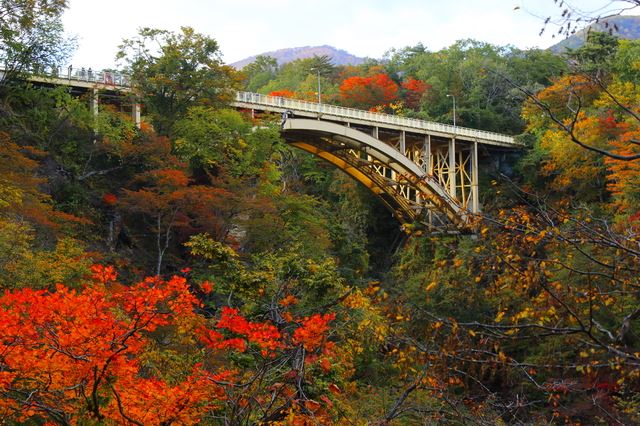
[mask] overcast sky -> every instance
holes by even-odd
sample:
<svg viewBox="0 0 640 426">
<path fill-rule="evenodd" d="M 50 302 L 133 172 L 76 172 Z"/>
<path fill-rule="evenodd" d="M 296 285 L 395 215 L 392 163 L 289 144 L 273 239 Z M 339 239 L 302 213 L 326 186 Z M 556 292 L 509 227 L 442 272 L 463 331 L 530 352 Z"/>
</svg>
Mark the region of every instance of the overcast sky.
<svg viewBox="0 0 640 426">
<path fill-rule="evenodd" d="M 189 26 L 216 39 L 220 44 L 224 61 L 230 63 L 258 53 L 289 47 L 331 45 L 362 57 L 380 58 L 389 48 L 400 48 L 422 42 L 429 50 L 438 50 L 460 39 L 471 38 L 500 45 L 511 44 L 521 48 L 536 47 L 548 47 L 556 41 L 547 36 L 538 36 L 544 17 L 559 10 L 552 0 L 232 0 L 228 1 L 218 0 L 71 0 L 63 19 L 66 31 L 78 39 L 79 47 L 71 62 L 76 67 L 92 67 L 96 69 L 113 67 L 116 50 L 121 40 L 135 35 L 138 28 L 147 27 L 176 30 L 183 26 Z M 569 0 L 571 4 L 578 5 L 586 12 L 596 11 L 610 3 L 605 0 Z"/>
</svg>

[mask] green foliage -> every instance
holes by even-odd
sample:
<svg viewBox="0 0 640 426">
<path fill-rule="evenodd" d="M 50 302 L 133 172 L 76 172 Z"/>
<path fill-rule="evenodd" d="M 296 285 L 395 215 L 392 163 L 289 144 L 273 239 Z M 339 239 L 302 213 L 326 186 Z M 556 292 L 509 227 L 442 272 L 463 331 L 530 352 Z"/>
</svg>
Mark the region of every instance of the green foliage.
<svg viewBox="0 0 640 426">
<path fill-rule="evenodd" d="M 223 64 L 218 44 L 214 39 L 196 32 L 191 28 L 184 26 L 178 34 L 164 30 L 145 28 L 141 29 L 137 37 L 130 39 L 125 39 L 119 48 L 118 59 L 124 59 L 131 72 L 136 87 L 141 93 L 146 110 L 160 134 L 170 134 L 174 122 L 184 116 L 189 108 L 193 106 L 219 107 L 229 100 L 237 82 L 237 77 L 233 69 Z"/>
<path fill-rule="evenodd" d="M 636 40 L 632 41 L 628 40 L 620 40 L 614 62 L 614 70 L 617 75 L 619 75 L 621 80 L 631 82 L 635 84 L 640 80 L 640 41 Z"/>
<path fill-rule="evenodd" d="M 509 133 L 519 133 L 523 126 L 519 116 L 519 111 L 523 98 L 504 77 L 524 87 L 528 87 L 548 83 L 550 78 L 562 72 L 566 67 L 562 59 L 550 53 L 537 50 L 522 51 L 511 47 L 501 47 L 472 40 L 463 40 L 437 52 L 430 52 L 420 45 L 391 52 L 389 68 L 395 73 L 402 72 L 428 83 L 431 87 L 417 117 L 452 123 L 452 99 L 446 95 L 455 95 L 457 123 L 462 126 Z"/>
<path fill-rule="evenodd" d="M 0 5 L 0 60 L 4 68 L 2 82 L 13 79 L 18 74 L 24 71 L 30 71 L 42 69 L 46 66 L 60 67 L 69 56 L 74 47 L 74 41 L 65 38 L 61 18 L 62 13 L 67 6 L 67 0 L 1 0 Z"/>
<path fill-rule="evenodd" d="M 228 165 L 239 162 L 247 145 L 243 139 L 251 130 L 249 125 L 237 111 L 225 109 L 219 110 L 209 107 L 197 106 L 188 109 L 184 118 L 176 122 L 174 126 L 175 142 L 175 149 L 178 156 L 190 162 L 192 167 L 209 170 L 218 168 L 223 163 Z"/>
<path fill-rule="evenodd" d="M 276 59 L 268 56 L 259 55 L 253 62 L 245 66 L 242 70 L 245 77 L 244 84 L 245 90 L 252 92 L 258 92 L 261 88 L 269 83 L 273 79 L 274 79 L 278 71 L 278 65 Z"/>
<path fill-rule="evenodd" d="M 80 242 L 68 237 L 59 239 L 53 248 L 40 248 L 36 240 L 35 229 L 25 224 L 12 221 L 0 220 L 0 290 L 13 289 L 28 287 L 33 288 L 52 288 L 56 283 L 68 282 L 71 287 L 79 286 L 82 281 L 89 273 L 89 267 L 92 261 Z"/>
<path fill-rule="evenodd" d="M 574 50 L 568 49 L 566 55 L 570 58 L 576 61 L 581 71 L 588 72 L 596 72 L 601 70 L 610 68 L 611 63 L 617 52 L 619 40 L 609 33 L 593 31 L 588 33 L 587 40 L 584 45 Z"/>
<path fill-rule="evenodd" d="M 311 58 L 299 59 L 288 63 L 281 66 L 275 78 L 270 81 L 265 85 L 259 88 L 259 92 L 267 94 L 274 91 L 287 90 L 298 92 L 302 94 L 305 99 L 313 100 L 317 100 L 318 76 L 318 70 L 320 74 L 322 95 L 330 97 L 332 94 L 337 92 L 337 86 L 333 80 L 336 69 L 330 62 L 329 58 L 322 56 L 316 56 Z"/>
</svg>

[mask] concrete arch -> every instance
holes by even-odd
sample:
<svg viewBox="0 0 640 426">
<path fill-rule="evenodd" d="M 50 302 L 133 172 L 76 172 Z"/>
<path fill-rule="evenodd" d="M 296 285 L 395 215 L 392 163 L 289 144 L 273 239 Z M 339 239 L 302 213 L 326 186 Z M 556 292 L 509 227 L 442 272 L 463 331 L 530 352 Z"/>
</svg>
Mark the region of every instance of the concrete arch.
<svg viewBox="0 0 640 426">
<path fill-rule="evenodd" d="M 447 218 L 451 225 L 459 229 L 464 228 L 468 225 L 470 215 L 436 180 L 416 164 L 391 146 L 361 131 L 339 124 L 322 120 L 295 118 L 287 118 L 282 124 L 282 134 L 289 144 L 309 152 L 333 164 L 367 187 L 391 210 L 401 223 L 409 223 L 418 219 L 427 209 Z M 409 199 L 398 190 L 399 185 L 407 186 L 416 191 L 418 202 Z M 376 163 L 394 171 L 394 181 L 374 171 Z"/>
</svg>

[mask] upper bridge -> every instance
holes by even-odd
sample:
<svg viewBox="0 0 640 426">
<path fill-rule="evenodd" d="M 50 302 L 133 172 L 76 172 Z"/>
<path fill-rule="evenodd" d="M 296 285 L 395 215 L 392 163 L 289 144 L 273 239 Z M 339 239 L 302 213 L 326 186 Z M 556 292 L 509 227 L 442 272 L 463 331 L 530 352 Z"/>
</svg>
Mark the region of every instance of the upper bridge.
<svg viewBox="0 0 640 426">
<path fill-rule="evenodd" d="M 330 105 L 238 91 L 232 105 L 253 112 L 277 112 L 283 115 L 282 134 L 288 143 L 311 153 L 333 164 L 360 182 L 376 194 L 402 224 L 420 220 L 438 229 L 464 230 L 472 224 L 474 215 L 480 212 L 478 188 L 479 146 L 483 148 L 484 158 L 499 150 L 523 148 L 512 136 L 451 125 Z"/>
</svg>

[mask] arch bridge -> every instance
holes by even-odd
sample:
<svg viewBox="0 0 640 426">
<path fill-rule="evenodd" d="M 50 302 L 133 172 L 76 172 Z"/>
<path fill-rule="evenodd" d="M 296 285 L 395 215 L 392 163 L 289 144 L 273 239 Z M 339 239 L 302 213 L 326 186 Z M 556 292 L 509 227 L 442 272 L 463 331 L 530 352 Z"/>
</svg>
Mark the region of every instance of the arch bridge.
<svg viewBox="0 0 640 426">
<path fill-rule="evenodd" d="M 474 215 L 480 213 L 478 186 L 478 172 L 480 165 L 479 145 L 484 153 L 482 161 L 501 151 L 523 148 L 511 136 L 456 126 L 330 105 L 245 92 L 237 92 L 233 107 L 250 111 L 254 115 L 263 112 L 276 112 L 282 114 L 282 135 L 288 143 L 322 158 L 347 173 L 372 191 L 396 217 L 403 224 L 421 221 L 427 224 L 434 230 L 466 230 L 472 225 Z"/>
<path fill-rule="evenodd" d="M 237 91 L 231 105 L 238 109 L 250 111 L 252 115 L 268 112 L 283 114 L 282 135 L 288 143 L 322 158 L 356 179 L 374 193 L 402 224 L 420 221 L 439 231 L 446 230 L 465 231 L 472 225 L 474 215 L 480 213 L 478 173 L 480 165 L 501 152 L 523 148 L 512 136 L 468 128 L 324 104 Z M 94 112 L 98 111 L 99 97 L 130 98 L 132 117 L 139 126 L 141 109 L 133 93 L 128 76 L 114 72 L 93 72 L 89 69 L 41 70 L 28 75 L 30 81 L 40 84 L 69 86 L 78 93 L 90 93 L 91 105 Z M 0 67 L 0 81 L 6 72 Z"/>
</svg>

